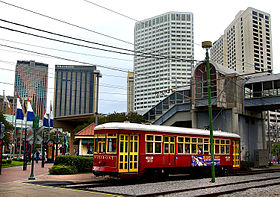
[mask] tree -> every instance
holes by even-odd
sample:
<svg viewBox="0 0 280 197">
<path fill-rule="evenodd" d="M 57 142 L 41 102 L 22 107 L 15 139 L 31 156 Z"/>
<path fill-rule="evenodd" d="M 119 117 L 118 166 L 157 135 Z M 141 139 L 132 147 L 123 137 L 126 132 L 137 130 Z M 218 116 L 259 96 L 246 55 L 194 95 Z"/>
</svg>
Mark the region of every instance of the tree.
<svg viewBox="0 0 280 197">
<path fill-rule="evenodd" d="M 6 120 L 2 112 L 0 112 L 0 122 L 4 123 L 5 127 L 5 131 L 4 133 L 5 135 L 3 139 L 3 144 L 7 146 L 10 144 L 10 138 L 12 131 L 13 133 L 14 128 L 12 124 L 7 121 Z"/>
<path fill-rule="evenodd" d="M 107 123 L 110 122 L 121 122 L 128 121 L 134 123 L 141 123 L 145 122 L 145 120 L 144 116 L 138 114 L 134 112 L 126 113 L 117 113 L 115 112 L 106 116 L 102 116 L 98 117 L 98 123 L 101 124 Z M 90 120 L 86 123 L 80 125 L 75 128 L 73 132 L 74 134 L 78 132 L 89 125 L 95 121 L 95 117 L 94 117 L 90 119 L 88 119 Z"/>
</svg>

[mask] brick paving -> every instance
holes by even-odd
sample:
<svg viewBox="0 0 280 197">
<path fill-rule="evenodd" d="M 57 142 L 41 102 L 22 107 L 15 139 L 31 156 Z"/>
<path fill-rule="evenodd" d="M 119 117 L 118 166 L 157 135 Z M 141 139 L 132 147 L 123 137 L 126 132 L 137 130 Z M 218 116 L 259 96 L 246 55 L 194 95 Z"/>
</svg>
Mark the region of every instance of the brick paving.
<svg viewBox="0 0 280 197">
<path fill-rule="evenodd" d="M 27 170 L 23 171 L 23 166 L 19 166 L 7 168 L 2 168 L 2 172 L 0 176 L 0 184 L 14 181 L 27 181 L 30 176 L 31 170 L 31 165 L 27 165 Z M 37 176 L 45 175 L 49 174 L 48 173 L 49 168 L 51 168 L 53 164 L 51 163 L 46 163 L 44 168 L 41 167 L 41 163 L 39 160 L 39 163 L 34 162 L 34 169 L 33 173 L 35 178 L 37 178 Z"/>
<path fill-rule="evenodd" d="M 31 169 L 31 165 L 28 165 L 26 172 L 22 170 L 22 166 L 13 167 L 9 168 L 2 168 L 2 172 L 0 176 L 0 197 L 30 197 L 28 196 L 37 197 L 61 196 L 82 197 L 103 197 L 108 195 L 100 193 L 92 192 L 88 192 L 77 190 L 69 189 L 65 189 L 57 187 L 46 186 L 47 184 L 44 186 L 40 185 L 32 184 L 27 184 L 37 181 L 55 184 L 55 183 L 70 182 L 84 182 L 96 180 L 96 179 L 92 173 L 81 174 L 69 175 L 48 175 L 49 168 L 54 164 L 47 163 L 43 169 L 41 166 L 41 160 L 39 163 L 35 163 L 34 168 L 34 174 L 35 180 L 27 180 L 30 176 Z"/>
</svg>

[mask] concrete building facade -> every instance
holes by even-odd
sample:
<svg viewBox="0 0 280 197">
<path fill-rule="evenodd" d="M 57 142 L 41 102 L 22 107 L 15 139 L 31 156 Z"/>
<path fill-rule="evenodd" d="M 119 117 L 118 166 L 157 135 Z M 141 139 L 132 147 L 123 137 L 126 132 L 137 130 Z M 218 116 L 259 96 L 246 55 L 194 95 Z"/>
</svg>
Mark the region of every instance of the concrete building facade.
<svg viewBox="0 0 280 197">
<path fill-rule="evenodd" d="M 169 12 L 164 14 L 140 21 L 135 23 L 134 36 L 134 41 L 136 54 L 134 58 L 134 110 L 148 110 L 167 96 L 158 92 L 160 91 L 185 85 L 190 81 L 191 76 L 192 62 L 194 54 L 194 44 L 193 21 L 193 14 L 188 12 Z"/>
<path fill-rule="evenodd" d="M 63 65 L 55 65 L 55 83 L 54 106 L 54 118 L 69 116 L 84 114 L 93 114 L 95 111 L 96 87 L 96 67 L 92 66 Z"/>
<path fill-rule="evenodd" d="M 240 73 L 250 73 L 266 71 L 273 71 L 272 43 L 271 26 L 271 17 L 268 13 L 249 7 L 244 11 L 240 11 L 232 22 L 224 31 L 224 33 L 221 38 L 214 43 L 210 51 L 212 60 L 218 63 L 222 63 L 223 65 Z"/>
<path fill-rule="evenodd" d="M 15 75 L 15 81 L 14 88 L 15 96 L 17 92 L 21 100 L 23 100 L 27 101 L 28 97 L 30 101 L 35 115 L 36 116 L 37 116 L 41 119 L 43 118 L 44 112 L 46 105 L 47 99 L 48 77 L 48 64 L 40 63 L 33 61 L 17 61 Z"/>
</svg>

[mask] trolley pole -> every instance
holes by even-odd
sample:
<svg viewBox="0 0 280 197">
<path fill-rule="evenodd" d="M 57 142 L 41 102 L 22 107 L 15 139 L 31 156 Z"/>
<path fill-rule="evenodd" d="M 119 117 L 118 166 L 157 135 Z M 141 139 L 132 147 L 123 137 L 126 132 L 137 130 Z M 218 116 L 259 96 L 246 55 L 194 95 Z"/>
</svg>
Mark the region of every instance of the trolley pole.
<svg viewBox="0 0 280 197">
<path fill-rule="evenodd" d="M 206 58 L 207 76 L 208 94 L 208 104 L 209 122 L 210 138 L 211 156 L 211 175 L 212 179 L 211 182 L 214 183 L 215 181 L 215 170 L 214 153 L 214 147 L 213 134 L 213 130 L 212 113 L 211 95 L 211 88 L 210 75 L 210 71 L 209 58 L 208 49 L 212 47 L 212 42 L 208 41 L 204 41 L 203 43 L 202 41 L 202 48 L 205 48 L 206 50 Z"/>
</svg>

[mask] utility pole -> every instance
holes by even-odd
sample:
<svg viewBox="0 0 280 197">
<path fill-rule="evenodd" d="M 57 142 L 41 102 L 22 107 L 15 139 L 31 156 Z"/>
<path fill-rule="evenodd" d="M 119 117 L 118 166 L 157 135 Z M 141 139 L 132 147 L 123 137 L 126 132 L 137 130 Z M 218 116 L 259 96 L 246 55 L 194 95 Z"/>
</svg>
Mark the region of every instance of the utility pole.
<svg viewBox="0 0 280 197">
<path fill-rule="evenodd" d="M 214 183 L 215 181 L 215 171 L 214 154 L 214 147 L 213 134 L 213 130 L 212 113 L 211 95 L 211 89 L 210 72 L 209 58 L 208 49 L 210 49 L 212 46 L 212 42 L 208 41 L 204 41 L 203 43 L 202 41 L 202 48 L 205 48 L 206 50 L 206 59 L 207 75 L 208 93 L 208 104 L 209 122 L 210 138 L 211 156 L 211 174 L 212 178 L 211 182 Z"/>
<path fill-rule="evenodd" d="M 101 71 L 96 70 L 98 71 L 94 71 L 94 72 L 96 75 L 97 80 L 96 91 L 96 101 L 95 116 L 95 126 L 99 125 L 98 124 L 98 102 L 99 88 L 99 78 L 103 77 L 102 76 L 100 72 Z"/>
</svg>

